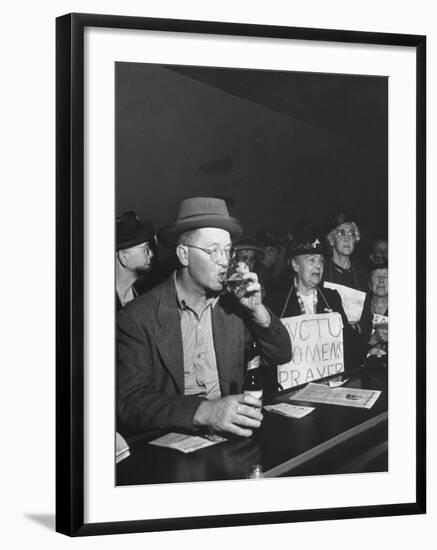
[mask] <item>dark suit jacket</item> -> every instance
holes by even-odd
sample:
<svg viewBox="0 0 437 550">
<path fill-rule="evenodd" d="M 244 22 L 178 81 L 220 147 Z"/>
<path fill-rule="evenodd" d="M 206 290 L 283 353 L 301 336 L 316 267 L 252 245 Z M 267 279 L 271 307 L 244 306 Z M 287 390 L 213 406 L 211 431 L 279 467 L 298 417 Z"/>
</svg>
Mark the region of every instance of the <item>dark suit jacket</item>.
<svg viewBox="0 0 437 550">
<path fill-rule="evenodd" d="M 127 436 L 153 430 L 193 430 L 193 417 L 200 403 L 200 397 L 184 395 L 184 373 L 182 340 L 176 294 L 173 277 L 169 277 L 165 282 L 126 305 L 118 314 L 117 320 L 118 330 L 117 403 L 119 431 Z M 268 328 L 257 327 L 244 319 L 244 313 L 236 309 L 237 303 L 232 296 L 225 295 L 220 298 L 212 311 L 212 326 L 218 373 L 222 395 L 241 393 L 245 363 L 245 349 L 251 341 L 247 326 L 256 338 L 265 361 L 272 365 L 288 362 L 291 358 L 291 345 L 288 333 L 277 317 L 272 314 L 272 321 Z"/>
<path fill-rule="evenodd" d="M 369 275 L 365 268 L 359 263 L 351 260 L 351 265 L 352 271 L 344 270 L 339 266 L 336 265 L 331 258 L 326 258 L 324 267 L 323 280 L 357 289 L 365 292 L 369 291 L 368 283 L 369 281 Z"/>
<path fill-rule="evenodd" d="M 132 285 L 136 294 L 135 298 L 143 294 L 149 290 L 150 286 L 149 281 L 144 278 L 143 277 L 139 279 Z M 116 291 L 115 293 L 116 312 L 118 312 L 123 307 L 118 295 Z"/>
</svg>

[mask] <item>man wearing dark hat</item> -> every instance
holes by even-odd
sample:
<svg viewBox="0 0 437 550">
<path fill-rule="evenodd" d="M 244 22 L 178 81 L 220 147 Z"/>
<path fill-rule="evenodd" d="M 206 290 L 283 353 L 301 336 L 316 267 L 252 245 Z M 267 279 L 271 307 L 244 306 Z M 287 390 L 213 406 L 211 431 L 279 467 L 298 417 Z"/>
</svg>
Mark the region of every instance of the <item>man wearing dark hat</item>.
<svg viewBox="0 0 437 550">
<path fill-rule="evenodd" d="M 286 260 L 286 244 L 276 233 L 270 230 L 257 232 L 257 245 L 262 251 L 264 255 L 262 262 L 266 269 L 267 273 L 266 282 L 273 285 L 277 284 L 280 279 L 288 276 L 288 266 Z"/>
<path fill-rule="evenodd" d="M 128 211 L 117 216 L 116 224 L 116 297 L 117 311 L 123 307 L 129 302 L 139 295 L 140 291 L 136 285 L 144 274 L 151 269 L 154 255 L 155 237 L 155 230 L 152 224 L 147 221 L 141 222 L 133 211 Z"/>
<path fill-rule="evenodd" d="M 158 233 L 159 241 L 176 251 L 180 266 L 170 278 L 120 311 L 118 318 L 118 416 L 121 431 L 127 435 L 174 430 L 193 432 L 204 428 L 248 437 L 262 422 L 261 402 L 252 396 L 241 393 L 245 366 L 245 353 L 254 337 L 265 361 L 273 365 L 291 360 L 291 346 L 288 334 L 280 321 L 263 306 L 257 275 L 251 272 L 242 275 L 248 282 L 246 294 L 240 298 L 224 292 L 226 273 L 232 253 L 232 239 L 238 239 L 243 234 L 239 221 L 230 217 L 224 200 L 214 198 L 194 197 L 182 202 L 175 222 L 162 228 Z"/>
<path fill-rule="evenodd" d="M 251 269 L 253 271 L 257 263 L 261 261 L 264 257 L 264 253 L 262 249 L 258 246 L 254 239 L 248 237 L 244 237 L 234 244 L 235 257 L 240 261 L 243 261 L 247 263 Z"/>
<path fill-rule="evenodd" d="M 271 230 L 257 232 L 257 243 L 265 255 L 262 261 L 264 267 L 263 276 L 263 283 L 266 299 L 266 303 L 277 315 L 277 302 L 281 300 L 283 294 L 289 287 L 289 282 L 292 272 L 286 260 L 287 245 L 285 239 L 281 239 L 277 234 Z"/>
</svg>

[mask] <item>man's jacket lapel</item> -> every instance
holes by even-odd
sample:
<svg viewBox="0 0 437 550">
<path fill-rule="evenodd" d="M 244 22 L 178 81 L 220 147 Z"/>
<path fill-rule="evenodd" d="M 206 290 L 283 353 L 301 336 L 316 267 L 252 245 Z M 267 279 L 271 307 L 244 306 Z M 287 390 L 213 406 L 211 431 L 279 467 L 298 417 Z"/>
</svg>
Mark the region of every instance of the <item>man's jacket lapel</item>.
<svg viewBox="0 0 437 550">
<path fill-rule="evenodd" d="M 156 343 L 164 365 L 174 380 L 175 384 L 180 395 L 184 395 L 184 378 L 183 349 L 180 322 L 179 311 L 177 307 L 177 301 L 173 278 L 170 277 L 163 286 L 157 312 Z"/>
<path fill-rule="evenodd" d="M 225 315 L 219 303 L 213 308 L 212 319 L 212 324 L 216 361 L 218 372 L 222 393 L 229 394 L 231 381 L 235 376 L 235 366 L 234 364 L 236 355 L 235 351 L 242 344 L 239 342 L 240 334 L 236 329 L 235 323 L 232 323 L 230 318 L 225 319 Z"/>
</svg>

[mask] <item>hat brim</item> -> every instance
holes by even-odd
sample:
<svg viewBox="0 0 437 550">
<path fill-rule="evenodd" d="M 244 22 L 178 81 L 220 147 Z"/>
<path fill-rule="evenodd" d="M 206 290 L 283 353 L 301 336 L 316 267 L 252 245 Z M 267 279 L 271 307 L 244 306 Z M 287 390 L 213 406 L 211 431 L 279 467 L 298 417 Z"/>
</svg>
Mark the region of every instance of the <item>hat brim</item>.
<svg viewBox="0 0 437 550">
<path fill-rule="evenodd" d="M 326 235 L 328 235 L 342 225 L 346 224 L 350 224 L 354 223 L 357 224 L 353 216 L 349 216 L 343 215 L 342 217 L 338 217 L 329 221 L 328 226 L 327 224 L 328 230 L 326 231 Z"/>
<path fill-rule="evenodd" d="M 233 241 L 242 237 L 243 233 L 242 227 L 236 219 L 231 217 L 227 217 L 210 215 L 200 217 L 194 216 L 165 226 L 159 230 L 157 235 L 159 242 L 169 248 L 175 248 L 178 236 L 184 232 L 207 227 L 212 227 L 222 229 L 229 232 Z"/>
<path fill-rule="evenodd" d="M 290 256 L 291 258 L 301 255 L 312 255 L 316 254 L 324 256 L 328 256 L 328 252 L 325 248 L 320 247 L 316 248 L 305 248 L 291 251 Z"/>
<path fill-rule="evenodd" d="M 234 246 L 234 250 L 236 251 L 247 250 L 255 251 L 256 253 L 260 255 L 260 257 L 264 258 L 265 254 L 263 250 L 258 246 L 254 245 L 250 245 L 238 244 Z"/>
</svg>

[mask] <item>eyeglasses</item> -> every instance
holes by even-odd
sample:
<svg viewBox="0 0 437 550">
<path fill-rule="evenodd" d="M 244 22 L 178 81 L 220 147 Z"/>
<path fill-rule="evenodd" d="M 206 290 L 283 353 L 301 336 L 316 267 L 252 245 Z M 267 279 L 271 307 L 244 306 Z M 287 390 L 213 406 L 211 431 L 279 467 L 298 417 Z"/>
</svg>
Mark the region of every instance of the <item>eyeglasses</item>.
<svg viewBox="0 0 437 550">
<path fill-rule="evenodd" d="M 335 232 L 337 236 L 343 240 L 347 238 L 350 239 L 356 239 L 356 234 L 354 230 L 348 230 L 340 229 Z"/>
<path fill-rule="evenodd" d="M 184 246 L 201 250 L 202 251 L 209 255 L 211 259 L 214 263 L 218 263 L 223 257 L 227 260 L 233 259 L 235 256 L 235 250 L 231 247 L 224 248 L 216 247 L 210 249 L 184 243 Z"/>
<path fill-rule="evenodd" d="M 153 252 L 148 242 L 145 243 L 131 248 L 136 249 L 142 249 L 145 253 L 150 254 Z"/>
</svg>

